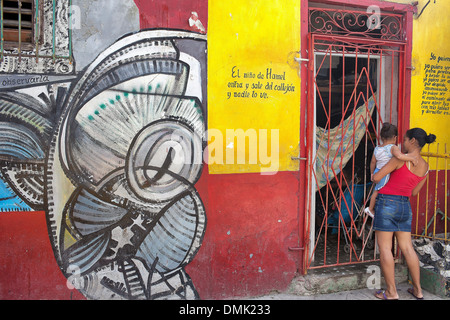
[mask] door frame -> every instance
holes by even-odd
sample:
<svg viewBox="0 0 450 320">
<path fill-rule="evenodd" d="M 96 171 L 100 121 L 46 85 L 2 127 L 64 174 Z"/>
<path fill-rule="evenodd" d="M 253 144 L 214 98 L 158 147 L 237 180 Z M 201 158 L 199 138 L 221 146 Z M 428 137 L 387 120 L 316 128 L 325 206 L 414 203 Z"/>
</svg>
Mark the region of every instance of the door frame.
<svg viewBox="0 0 450 320">
<path fill-rule="evenodd" d="M 403 75 L 404 83 L 402 92 L 398 92 L 403 96 L 404 107 L 398 110 L 399 124 L 399 139 L 401 139 L 404 133 L 409 128 L 410 118 L 411 80 L 412 41 L 413 21 L 413 16 L 417 11 L 417 7 L 413 5 L 395 3 L 391 2 L 383 2 L 375 0 L 360 0 L 356 4 L 351 0 L 300 0 L 301 36 L 300 61 L 301 83 L 300 118 L 300 139 L 299 143 L 300 151 L 300 159 L 299 172 L 299 191 L 298 202 L 299 213 L 298 218 L 299 242 L 299 248 L 302 252 L 301 261 L 301 273 L 306 274 L 308 269 L 308 257 L 310 242 L 310 225 L 311 199 L 309 184 L 312 178 L 311 173 L 311 168 L 313 160 L 313 154 L 309 151 L 312 146 L 313 141 L 314 127 L 307 124 L 311 120 L 311 116 L 314 106 L 310 104 L 311 99 L 310 95 L 315 95 L 315 89 L 310 92 L 311 84 L 311 76 L 314 71 L 314 60 L 309 61 L 312 37 L 309 31 L 309 13 L 310 3 L 315 3 L 351 7 L 357 9 L 362 9 L 374 5 L 378 6 L 381 11 L 385 11 L 399 13 L 403 14 L 403 27 L 406 41 L 405 48 Z"/>
</svg>

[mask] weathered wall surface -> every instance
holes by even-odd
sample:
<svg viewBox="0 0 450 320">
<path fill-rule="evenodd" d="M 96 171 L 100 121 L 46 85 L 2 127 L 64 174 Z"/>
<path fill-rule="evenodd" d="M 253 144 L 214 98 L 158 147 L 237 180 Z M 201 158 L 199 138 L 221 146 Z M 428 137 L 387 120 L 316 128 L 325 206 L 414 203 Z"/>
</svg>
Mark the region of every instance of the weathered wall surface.
<svg viewBox="0 0 450 320">
<path fill-rule="evenodd" d="M 436 143 L 430 147 L 430 152 L 437 152 L 439 142 L 439 151 L 443 154 L 445 144 L 450 145 L 449 129 L 450 123 L 450 45 L 447 39 L 448 30 L 450 30 L 450 22 L 446 19 L 441 19 L 442 12 L 450 12 L 450 3 L 445 1 L 435 2 L 431 1 L 425 8 L 427 1 L 420 1 L 418 8 L 422 14 L 414 21 L 413 30 L 413 56 L 412 65 L 414 69 L 412 75 L 411 102 L 411 127 L 421 127 L 428 132 L 434 133 L 437 137 Z M 430 163 L 432 169 L 436 168 L 436 163 Z M 440 168 L 445 163 L 441 160 Z"/>
<path fill-rule="evenodd" d="M 139 15 L 139 11 L 135 3 L 131 0 L 118 2 L 111 6 L 111 1 L 103 0 L 88 1 L 76 0 L 71 2 L 74 9 L 73 14 L 79 14 L 79 18 L 74 19 L 75 25 L 73 31 L 73 42 L 74 58 L 76 62 L 77 71 L 80 71 L 93 61 L 94 58 L 118 39 L 126 34 L 140 30 Z"/>
<path fill-rule="evenodd" d="M 46 72 L 56 60 L 41 59 L 43 48 L 30 53 L 35 70 L 22 69 L 22 56 L 2 60 L 2 68 L 11 72 L 38 72 L 44 75 L 35 80 L 35 74 L 19 78 L 14 74 L 1 93 L 1 155 L 5 202 L 2 227 L 28 217 L 26 211 L 46 226 L 26 235 L 28 239 L 6 232 L 1 235 L 18 242 L 11 251 L 5 251 L 4 279 L 20 279 L 21 285 L 7 280 L 1 295 L 11 299 L 73 297 L 74 290 L 91 299 L 154 299 L 168 297 L 195 299 L 200 296 L 184 267 L 191 262 L 202 244 L 206 226 L 205 208 L 195 186 L 202 173 L 206 114 L 206 37 L 199 33 L 170 29 L 139 30 L 140 23 L 137 8 L 131 0 L 116 7 L 102 1 L 80 2 L 70 8 L 66 2 L 53 7 L 48 1 L 44 4 L 47 20 L 43 22 L 54 26 L 53 30 L 45 35 L 52 50 L 67 67 L 50 76 Z M 68 279 L 41 297 L 40 284 L 45 288 L 62 275 Z M 49 239 L 40 251 L 35 246 L 45 233 Z M 39 264 L 44 275 L 38 278 L 34 270 Z M 64 49 L 64 40 L 67 44 L 68 56 L 61 56 Z M 19 273 L 17 267 L 22 259 L 26 261 Z M 121 14 L 113 16 L 113 10 L 121 9 Z M 28 246 L 24 254 L 14 252 Z M 64 34 L 63 41 L 57 41 L 58 34 Z M 160 21 L 155 21 L 154 26 L 161 27 Z M 99 23 L 94 20 L 106 15 Z M 75 70 L 76 59 L 81 61 Z"/>
<path fill-rule="evenodd" d="M 304 236 L 300 226 L 305 217 L 299 215 L 300 201 L 299 145 L 303 138 L 300 131 L 301 84 L 298 64 L 294 59 L 300 49 L 300 1 L 209 1 L 205 0 L 123 1 L 73 1 L 75 16 L 69 16 L 68 1 L 59 1 L 55 8 L 46 0 L 43 9 L 45 28 L 42 45 L 24 57 L 5 56 L 0 63 L 0 159 L 2 178 L 0 189 L 0 299 L 156 299 L 160 298 L 195 299 L 221 299 L 263 294 L 285 289 L 302 266 L 302 251 L 295 251 Z M 421 126 L 437 135 L 440 143 L 448 142 L 448 116 L 445 112 L 448 96 L 446 67 L 450 65 L 450 51 L 445 40 L 449 22 L 435 17 L 439 12 L 450 11 L 449 3 L 431 4 L 413 24 L 413 70 L 410 126 Z M 433 112 L 427 101 L 438 101 L 442 112 Z M 439 79 L 440 86 L 429 85 L 429 79 Z M 420 1 L 419 9 L 427 2 Z"/>
</svg>

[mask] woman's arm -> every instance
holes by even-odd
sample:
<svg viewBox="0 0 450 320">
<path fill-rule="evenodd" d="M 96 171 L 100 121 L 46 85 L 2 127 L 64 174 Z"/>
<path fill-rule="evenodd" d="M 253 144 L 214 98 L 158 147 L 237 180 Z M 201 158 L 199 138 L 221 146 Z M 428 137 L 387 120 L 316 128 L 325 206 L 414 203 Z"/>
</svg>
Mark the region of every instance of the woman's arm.
<svg viewBox="0 0 450 320">
<path fill-rule="evenodd" d="M 424 179 L 417 185 L 416 186 L 412 191 L 412 195 L 411 193 L 412 196 L 416 196 L 419 192 L 422 187 L 425 183 L 426 179 Z"/>
<path fill-rule="evenodd" d="M 391 160 L 376 173 L 373 176 L 373 181 L 374 183 L 378 183 L 383 177 L 395 170 L 400 168 L 404 163 L 404 161 L 402 161 L 394 157 Z"/>
<path fill-rule="evenodd" d="M 420 190 L 423 186 L 425 184 L 426 178 L 419 182 L 416 186 L 412 191 L 412 196 L 416 196 L 418 194 Z M 426 170 L 425 175 L 425 177 L 428 173 L 429 167 L 427 163 L 421 158 L 424 165 L 422 170 Z"/>
</svg>

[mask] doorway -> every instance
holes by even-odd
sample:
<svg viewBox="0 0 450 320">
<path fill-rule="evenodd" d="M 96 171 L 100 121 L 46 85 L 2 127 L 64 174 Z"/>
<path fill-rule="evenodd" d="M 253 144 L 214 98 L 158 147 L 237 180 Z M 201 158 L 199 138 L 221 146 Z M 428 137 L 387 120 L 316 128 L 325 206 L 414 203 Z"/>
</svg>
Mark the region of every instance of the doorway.
<svg viewBox="0 0 450 320">
<path fill-rule="evenodd" d="M 403 124 L 401 112 L 405 107 L 405 79 L 406 43 L 403 38 L 403 19 L 401 14 L 380 13 L 380 24 L 377 30 L 368 29 L 370 14 L 361 10 L 351 10 L 322 5 L 315 7 L 311 3 L 308 12 L 309 20 L 307 124 L 315 123 L 307 129 L 308 176 L 306 216 L 305 224 L 306 232 L 305 257 L 307 269 L 319 268 L 373 261 L 378 259 L 375 236 L 372 227 L 372 218 L 364 213 L 364 208 L 368 205 L 373 188 L 370 175 L 370 162 L 374 148 L 380 142 L 379 133 L 383 122 L 389 122 L 397 126 L 402 133 Z"/>
</svg>

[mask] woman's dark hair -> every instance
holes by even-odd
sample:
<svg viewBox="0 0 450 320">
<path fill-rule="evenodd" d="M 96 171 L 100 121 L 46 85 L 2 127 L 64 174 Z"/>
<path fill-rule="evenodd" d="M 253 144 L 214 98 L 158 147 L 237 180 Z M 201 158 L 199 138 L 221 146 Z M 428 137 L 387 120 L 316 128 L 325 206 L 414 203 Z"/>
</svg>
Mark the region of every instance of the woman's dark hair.
<svg viewBox="0 0 450 320">
<path fill-rule="evenodd" d="M 385 124 L 384 122 L 380 131 L 380 136 L 383 141 L 387 139 L 393 138 L 394 136 L 398 136 L 398 130 L 396 126 L 386 122 Z"/>
<path fill-rule="evenodd" d="M 421 149 L 425 144 L 429 143 L 428 144 L 435 142 L 436 138 L 437 137 L 433 134 L 427 134 L 423 129 L 419 128 L 411 128 L 413 129 L 409 129 L 406 133 L 406 137 L 410 139 L 415 138 Z"/>
</svg>

